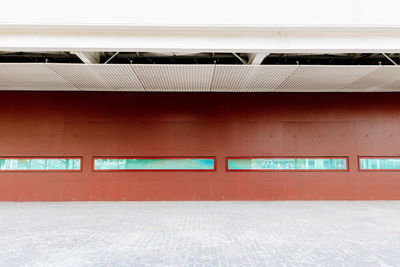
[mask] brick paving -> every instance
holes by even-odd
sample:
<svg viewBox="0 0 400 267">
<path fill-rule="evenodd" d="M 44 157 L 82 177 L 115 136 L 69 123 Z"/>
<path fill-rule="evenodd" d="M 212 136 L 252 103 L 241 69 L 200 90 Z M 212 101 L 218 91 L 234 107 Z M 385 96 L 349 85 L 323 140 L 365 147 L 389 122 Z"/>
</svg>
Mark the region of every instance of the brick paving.
<svg viewBox="0 0 400 267">
<path fill-rule="evenodd" d="M 58 203 L 0 203 L 0 266 L 215 266 L 400 266 L 400 201 L 358 202 L 311 202 L 80 202 Z"/>
</svg>

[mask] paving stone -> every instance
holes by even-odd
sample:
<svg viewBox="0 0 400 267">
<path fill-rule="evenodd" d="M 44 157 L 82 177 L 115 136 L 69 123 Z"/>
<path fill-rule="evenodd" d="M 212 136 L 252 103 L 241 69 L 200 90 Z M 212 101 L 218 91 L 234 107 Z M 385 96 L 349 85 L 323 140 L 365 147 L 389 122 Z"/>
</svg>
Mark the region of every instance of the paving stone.
<svg viewBox="0 0 400 267">
<path fill-rule="evenodd" d="M 400 201 L 359 201 L 355 202 L 333 201 L 300 201 L 294 202 L 283 202 L 84 202 L 50 203 L 0 203 L 0 266 L 400 266 Z"/>
</svg>

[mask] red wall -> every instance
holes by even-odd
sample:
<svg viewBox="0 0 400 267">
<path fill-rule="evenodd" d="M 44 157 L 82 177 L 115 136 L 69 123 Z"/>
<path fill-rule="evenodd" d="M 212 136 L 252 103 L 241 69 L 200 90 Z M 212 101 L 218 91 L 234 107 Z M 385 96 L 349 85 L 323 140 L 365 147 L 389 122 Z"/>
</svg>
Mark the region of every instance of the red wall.
<svg viewBox="0 0 400 267">
<path fill-rule="evenodd" d="M 167 93 L 161 94 L 147 93 L 53 92 L 1 92 L 0 97 L 0 156 L 83 156 L 83 172 L 0 172 L 0 200 L 5 201 L 138 200 L 336 200 L 400 199 L 400 172 L 358 172 L 357 155 L 400 155 L 400 94 L 350 94 L 312 93 L 292 94 L 251 94 Z M 91 172 L 91 156 L 217 156 L 217 172 Z M 225 172 L 225 156 L 350 156 L 349 172 Z"/>
</svg>

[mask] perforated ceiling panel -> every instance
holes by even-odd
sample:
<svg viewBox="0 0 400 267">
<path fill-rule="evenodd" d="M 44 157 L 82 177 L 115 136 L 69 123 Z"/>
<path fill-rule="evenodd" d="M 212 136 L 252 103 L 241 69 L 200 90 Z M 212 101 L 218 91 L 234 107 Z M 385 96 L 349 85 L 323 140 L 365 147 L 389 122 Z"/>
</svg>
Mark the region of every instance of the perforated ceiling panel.
<svg viewBox="0 0 400 267">
<path fill-rule="evenodd" d="M 320 91 L 325 92 L 332 92 L 339 91 L 364 76 L 373 72 L 379 68 L 378 66 L 321 66 L 300 66 L 275 90 L 278 92 L 316 92 Z"/>
<path fill-rule="evenodd" d="M 226 92 L 334 92 L 400 91 L 400 66 L 346 66 L 320 65 L 316 66 L 278 65 L 262 65 L 258 66 L 242 65 L 140 65 L 118 64 L 54 64 L 34 63 L 30 64 L 16 63 L 0 63 L 0 90 L 34 90 L 38 91 L 49 90 L 118 91 L 151 91 Z"/>
<path fill-rule="evenodd" d="M 382 66 L 375 71 L 363 77 L 351 84 L 350 84 L 341 91 L 346 92 L 363 92 L 384 91 L 400 91 L 400 82 L 399 84 L 400 76 L 400 67 L 396 66 Z"/>
<path fill-rule="evenodd" d="M 0 89 L 5 90 L 38 90 L 42 91 L 49 90 L 78 90 L 78 89 L 58 74 L 50 69 L 44 64 L 27 64 L 21 63 L 17 64 L 9 63 L 2 63 L 0 66 Z"/>
<path fill-rule="evenodd" d="M 400 90 L 400 78 L 384 85 L 383 84 L 381 88 L 375 90 L 375 91 L 386 92 L 399 92 Z"/>
<path fill-rule="evenodd" d="M 261 65 L 257 66 L 243 65 L 233 65 L 229 66 L 217 65 L 216 67 L 212 85 L 212 91 L 223 92 L 267 92 L 274 91 L 298 66 L 284 65 L 275 65 L 266 67 Z"/>
<path fill-rule="evenodd" d="M 214 69 L 214 65 L 132 65 L 134 71 L 144 87 L 146 91 L 210 91 Z"/>
<path fill-rule="evenodd" d="M 115 64 L 111 65 L 97 64 L 47 64 L 51 69 L 58 73 L 80 90 L 89 91 L 93 90 L 96 91 L 144 91 L 143 87 L 133 71 L 130 65 L 120 65 Z"/>
</svg>

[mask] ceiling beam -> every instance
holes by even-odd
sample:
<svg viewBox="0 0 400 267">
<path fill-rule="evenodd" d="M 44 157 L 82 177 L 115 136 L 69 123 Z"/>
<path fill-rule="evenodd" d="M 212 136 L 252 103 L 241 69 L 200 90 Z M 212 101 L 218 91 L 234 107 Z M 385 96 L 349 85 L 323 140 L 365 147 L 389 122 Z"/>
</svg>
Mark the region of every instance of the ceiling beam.
<svg viewBox="0 0 400 267">
<path fill-rule="evenodd" d="M 269 53 L 400 53 L 400 27 L 279 27 L 247 27 L 243 26 L 231 27 L 217 26 L 213 27 L 179 26 L 174 27 L 150 26 L 127 26 L 123 27 L 113 26 L 12 26 L 0 26 L 0 51 L 70 51 L 89 52 L 95 51 L 110 52 L 148 52 L 163 53 L 167 52 L 186 53 L 208 52 L 221 53 L 254 53 L 258 54 Z"/>
<path fill-rule="evenodd" d="M 85 64 L 95 64 L 100 63 L 100 52 L 86 52 L 76 51 L 72 51 L 69 53 L 74 54 L 80 58 Z"/>
<path fill-rule="evenodd" d="M 250 53 L 248 57 L 248 63 L 246 64 L 255 65 L 261 65 L 261 64 L 265 57 L 266 57 L 270 54 L 251 53 Z"/>
<path fill-rule="evenodd" d="M 243 63 L 241 64 L 248 64 L 248 62 L 237 54 L 235 53 L 231 53 Z"/>
<path fill-rule="evenodd" d="M 398 66 L 398 64 L 388 56 L 384 53 L 381 54 L 386 57 L 390 62 L 397 66 Z"/>
</svg>

